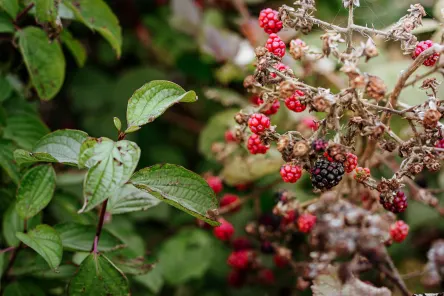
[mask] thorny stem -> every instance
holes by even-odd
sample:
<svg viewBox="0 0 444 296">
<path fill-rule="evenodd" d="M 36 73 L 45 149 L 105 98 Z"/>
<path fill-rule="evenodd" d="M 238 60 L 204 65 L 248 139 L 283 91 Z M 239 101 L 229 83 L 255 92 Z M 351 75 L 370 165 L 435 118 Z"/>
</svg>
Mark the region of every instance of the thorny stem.
<svg viewBox="0 0 444 296">
<path fill-rule="evenodd" d="M 349 7 L 349 11 L 347 33 L 347 53 L 351 53 L 352 49 L 353 30 L 352 26 L 354 25 L 354 6 L 353 1 L 350 1 Z"/>
<path fill-rule="evenodd" d="M 382 272 L 400 289 L 401 293 L 405 296 L 410 296 L 412 295 L 407 288 L 404 282 L 397 271 L 396 268 L 394 269 L 393 273 L 385 266 L 381 264 L 376 267 Z"/>
</svg>

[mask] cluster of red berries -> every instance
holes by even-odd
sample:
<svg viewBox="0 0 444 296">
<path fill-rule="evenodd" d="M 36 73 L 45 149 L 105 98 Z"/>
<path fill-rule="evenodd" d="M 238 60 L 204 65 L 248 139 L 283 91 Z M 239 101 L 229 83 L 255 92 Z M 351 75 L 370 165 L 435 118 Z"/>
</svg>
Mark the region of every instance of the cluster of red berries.
<svg viewBox="0 0 444 296">
<path fill-rule="evenodd" d="M 248 121 L 248 125 L 251 131 L 255 134 L 261 134 L 267 129 L 270 127 L 270 119 L 266 116 L 265 115 L 260 113 L 256 113 L 251 115 Z"/>
<path fill-rule="evenodd" d="M 280 103 L 279 99 L 275 99 L 277 100 L 274 100 L 270 107 L 269 107 L 266 109 L 261 111 L 263 114 L 268 115 L 273 115 L 277 113 L 280 107 Z M 251 97 L 251 101 L 254 105 L 258 106 L 262 105 L 264 101 L 263 100 L 260 96 L 256 95 L 255 95 Z"/>
<path fill-rule="evenodd" d="M 278 12 L 275 10 L 270 9 L 272 8 L 265 8 L 267 9 L 262 10 L 259 15 L 259 23 L 260 27 L 264 29 L 264 30 L 267 34 L 276 33 L 278 32 L 282 29 L 283 25 L 278 16 Z"/>
<path fill-rule="evenodd" d="M 293 95 L 285 99 L 285 104 L 287 107 L 289 109 L 295 112 L 302 112 L 306 109 L 306 105 L 301 103 L 302 102 L 298 99 L 306 94 L 299 90 L 296 90 Z"/>
<path fill-rule="evenodd" d="M 351 173 L 357 167 L 358 163 L 358 157 L 355 155 L 351 153 L 347 153 L 345 162 L 344 163 L 344 168 L 347 173 Z"/>
<path fill-rule="evenodd" d="M 223 189 L 223 184 L 221 178 L 218 178 L 220 177 L 210 175 L 206 177 L 206 181 L 210 187 L 211 187 L 215 194 L 216 194 L 220 193 Z"/>
<path fill-rule="evenodd" d="M 443 149 L 444 147 L 444 139 L 440 139 L 440 141 L 439 139 L 435 145 L 436 148 L 440 148 Z"/>
<path fill-rule="evenodd" d="M 306 213 L 308 214 L 304 214 L 300 215 L 297 222 L 299 231 L 303 232 L 304 233 L 308 233 L 312 230 L 316 223 L 316 216 Z"/>
<path fill-rule="evenodd" d="M 412 55 L 412 58 L 415 59 L 424 51 L 432 47 L 434 43 L 430 40 L 425 40 L 427 41 L 422 41 L 418 43 Z M 440 57 L 440 53 L 435 52 L 435 53 L 429 56 L 423 63 L 423 65 L 428 66 L 434 66 L 439 59 Z"/>
<path fill-rule="evenodd" d="M 264 145 L 261 140 L 259 136 L 256 134 L 254 134 L 250 136 L 247 142 L 247 148 L 251 154 L 265 154 L 268 150 L 271 147 L 268 145 Z"/>
<path fill-rule="evenodd" d="M 283 57 L 285 54 L 286 50 L 286 46 L 285 44 L 277 34 L 273 33 L 271 33 L 267 41 L 265 46 L 268 50 L 270 52 L 279 57 Z"/>
<path fill-rule="evenodd" d="M 282 178 L 284 182 L 290 183 L 294 183 L 300 179 L 302 174 L 302 168 L 299 166 L 292 164 L 288 163 L 288 164 L 283 165 L 280 170 L 280 173 Z"/>
<path fill-rule="evenodd" d="M 409 226 L 403 221 L 401 220 L 399 220 L 390 226 L 390 235 L 392 239 L 396 242 L 400 243 L 400 242 L 404 241 L 408 234 L 409 230 Z"/>
<path fill-rule="evenodd" d="M 231 194 L 225 194 L 220 200 L 220 207 L 225 207 L 229 206 L 233 204 L 238 204 L 233 209 L 232 207 L 231 212 L 235 212 L 239 211 L 241 207 L 240 203 L 240 199 L 237 195 Z"/>
</svg>

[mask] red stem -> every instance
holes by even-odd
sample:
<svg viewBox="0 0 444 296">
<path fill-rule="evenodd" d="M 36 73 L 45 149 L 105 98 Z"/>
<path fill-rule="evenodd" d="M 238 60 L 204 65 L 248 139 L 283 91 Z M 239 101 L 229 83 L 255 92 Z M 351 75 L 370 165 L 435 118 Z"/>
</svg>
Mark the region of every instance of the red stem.
<svg viewBox="0 0 444 296">
<path fill-rule="evenodd" d="M 105 215 L 108 201 L 108 199 L 106 199 L 102 204 L 102 206 L 100 212 L 99 220 L 97 226 L 96 233 L 92 247 L 91 251 L 95 253 L 98 253 L 98 245 L 104 222 Z"/>
</svg>

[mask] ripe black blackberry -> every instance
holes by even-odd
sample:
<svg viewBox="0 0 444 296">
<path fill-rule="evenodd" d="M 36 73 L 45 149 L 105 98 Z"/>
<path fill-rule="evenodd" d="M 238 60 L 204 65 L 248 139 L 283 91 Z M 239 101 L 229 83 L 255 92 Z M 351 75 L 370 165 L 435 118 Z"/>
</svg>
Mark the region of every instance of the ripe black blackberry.
<svg viewBox="0 0 444 296">
<path fill-rule="evenodd" d="M 396 214 L 396 213 L 400 213 L 405 211 L 408 205 L 408 203 L 406 195 L 402 191 L 398 191 L 395 195 L 392 196 L 384 194 L 381 194 L 380 198 L 380 202 L 385 209 Z"/>
<path fill-rule="evenodd" d="M 311 178 L 313 186 L 318 189 L 322 190 L 326 190 L 330 189 L 335 186 L 341 181 L 344 174 L 344 168 L 342 163 L 336 162 L 331 162 L 324 158 L 322 158 L 316 162 L 314 166 L 311 171 Z"/>
</svg>

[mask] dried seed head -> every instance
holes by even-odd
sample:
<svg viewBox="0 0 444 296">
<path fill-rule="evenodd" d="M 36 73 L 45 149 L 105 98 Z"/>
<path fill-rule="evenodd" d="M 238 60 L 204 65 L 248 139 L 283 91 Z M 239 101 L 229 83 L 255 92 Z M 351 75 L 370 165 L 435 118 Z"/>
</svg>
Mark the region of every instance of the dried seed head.
<svg viewBox="0 0 444 296">
<path fill-rule="evenodd" d="M 381 148 L 389 152 L 393 152 L 398 146 L 396 142 L 391 140 L 385 140 L 380 144 Z"/>
<path fill-rule="evenodd" d="M 256 80 L 255 80 L 253 75 L 248 75 L 244 80 L 243 84 L 244 88 L 248 89 L 252 87 L 257 83 Z"/>
<path fill-rule="evenodd" d="M 365 87 L 366 83 L 366 80 L 364 76 L 362 75 L 358 75 L 353 79 L 351 81 L 351 87 L 356 88 L 361 88 Z"/>
<path fill-rule="evenodd" d="M 246 124 L 248 122 L 249 116 L 245 114 L 241 113 L 237 113 L 234 118 L 237 123 L 240 124 Z"/>
<path fill-rule="evenodd" d="M 328 147 L 326 153 L 327 153 L 329 157 L 331 157 L 333 161 L 339 162 L 341 163 L 345 161 L 346 159 L 347 152 L 344 146 L 340 145 L 341 144 L 334 143 Z"/>
<path fill-rule="evenodd" d="M 295 143 L 293 149 L 293 155 L 297 157 L 300 157 L 305 155 L 309 150 L 309 146 L 307 142 L 303 140 Z"/>
<path fill-rule="evenodd" d="M 277 150 L 282 153 L 288 146 L 290 144 L 290 140 L 288 136 L 286 135 L 284 135 L 280 137 L 277 143 Z"/>
<path fill-rule="evenodd" d="M 436 127 L 438 122 L 442 115 L 438 110 L 434 110 L 430 109 L 425 112 L 423 122 L 424 127 L 429 128 L 434 128 Z"/>
<path fill-rule="evenodd" d="M 330 102 L 322 95 L 318 95 L 313 98 L 313 101 L 312 105 L 316 111 L 321 112 L 325 112 L 330 106 Z"/>
<path fill-rule="evenodd" d="M 296 85 L 290 80 L 285 80 L 281 82 L 279 87 L 280 95 L 282 98 L 286 98 L 290 97 L 294 94 L 297 89 Z"/>
<path fill-rule="evenodd" d="M 260 46 L 255 49 L 255 53 L 257 58 L 260 58 L 266 55 L 268 52 L 267 48 Z"/>
<path fill-rule="evenodd" d="M 414 175 L 421 173 L 423 169 L 424 165 L 420 163 L 416 163 L 412 164 L 409 168 L 409 172 L 413 174 Z"/>
<path fill-rule="evenodd" d="M 306 44 L 305 42 L 300 39 L 290 40 L 290 53 L 295 60 L 300 60 L 304 55 L 304 54 L 309 48 Z"/>
<path fill-rule="evenodd" d="M 376 76 L 369 75 L 366 90 L 366 94 L 370 97 L 378 101 L 384 98 L 387 88 L 382 79 Z"/>
<path fill-rule="evenodd" d="M 390 187 L 388 183 L 388 180 L 384 179 L 382 179 L 380 183 L 377 186 L 377 191 L 379 191 L 381 193 L 387 193 L 390 189 Z"/>
</svg>

